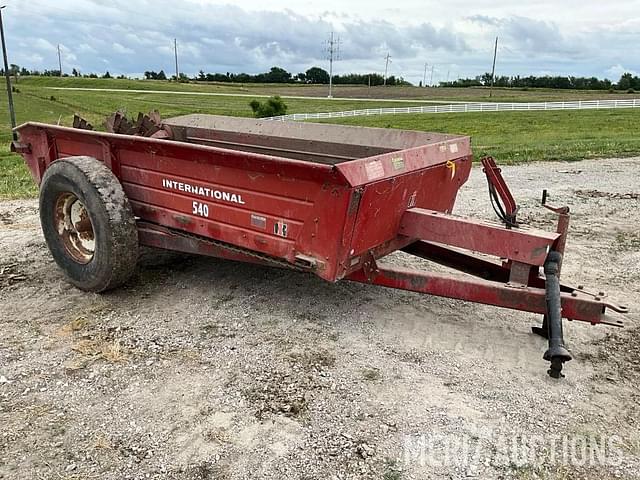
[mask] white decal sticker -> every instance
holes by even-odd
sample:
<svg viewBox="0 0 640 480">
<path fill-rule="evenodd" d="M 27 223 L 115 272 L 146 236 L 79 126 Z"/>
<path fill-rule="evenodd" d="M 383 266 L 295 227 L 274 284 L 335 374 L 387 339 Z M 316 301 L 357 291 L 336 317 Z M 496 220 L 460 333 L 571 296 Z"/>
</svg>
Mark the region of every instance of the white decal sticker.
<svg viewBox="0 0 640 480">
<path fill-rule="evenodd" d="M 251 215 L 251 224 L 257 228 L 266 229 L 266 224 L 267 220 L 266 217 L 260 215 L 252 214 Z"/>
<path fill-rule="evenodd" d="M 458 151 L 458 147 L 457 143 L 453 143 L 449 145 L 450 151 L 452 153 L 457 153 Z"/>
<path fill-rule="evenodd" d="M 395 157 L 391 159 L 391 160 L 394 170 L 403 170 L 405 167 L 405 165 L 403 157 Z"/>
<path fill-rule="evenodd" d="M 365 164 L 365 168 L 368 180 L 384 177 L 384 169 L 381 161 L 376 160 Z"/>
<path fill-rule="evenodd" d="M 245 203 L 241 195 L 242 194 L 233 193 L 193 184 L 181 182 L 169 179 L 162 179 L 162 185 L 165 189 L 174 190 L 217 200 L 244 205 Z"/>
<path fill-rule="evenodd" d="M 200 202 L 194 201 L 192 203 L 192 212 L 194 215 L 198 215 L 204 217 L 209 217 L 209 206 L 206 204 Z"/>
</svg>

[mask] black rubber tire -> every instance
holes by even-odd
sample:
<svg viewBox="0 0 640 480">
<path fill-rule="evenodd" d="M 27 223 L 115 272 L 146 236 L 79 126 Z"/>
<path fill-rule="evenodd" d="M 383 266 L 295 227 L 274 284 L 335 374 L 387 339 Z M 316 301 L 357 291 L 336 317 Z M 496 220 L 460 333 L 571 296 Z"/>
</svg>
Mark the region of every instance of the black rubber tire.
<svg viewBox="0 0 640 480">
<path fill-rule="evenodd" d="M 46 242 L 55 261 L 72 284 L 82 290 L 94 292 L 101 292 L 118 287 L 128 280 L 134 272 L 138 256 L 138 235 L 135 219 L 129 202 L 118 179 L 109 168 L 95 158 L 83 156 L 58 159 L 48 167 L 40 185 L 40 220 Z M 79 262 L 69 253 L 56 226 L 56 207 L 59 197 L 72 193 L 84 206 L 90 220 L 94 238 L 93 257 L 86 263 Z"/>
</svg>

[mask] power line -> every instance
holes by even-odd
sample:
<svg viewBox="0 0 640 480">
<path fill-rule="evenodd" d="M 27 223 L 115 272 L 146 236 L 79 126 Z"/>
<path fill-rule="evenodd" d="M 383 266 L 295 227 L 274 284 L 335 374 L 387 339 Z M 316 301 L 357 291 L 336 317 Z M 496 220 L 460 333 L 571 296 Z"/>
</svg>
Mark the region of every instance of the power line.
<svg viewBox="0 0 640 480">
<path fill-rule="evenodd" d="M 14 130 L 16 126 L 16 119 L 14 106 L 12 93 L 12 89 L 9 69 L 6 45 L 5 41 L 4 30 L 2 15 L 2 11 L 6 6 L 0 6 L 0 34 L 3 53 L 4 67 L 4 72 L 6 80 L 8 102 L 12 132 L 12 137 L 15 142 L 18 139 L 17 134 Z"/>
<path fill-rule="evenodd" d="M 61 53 L 60 44 L 57 45 L 57 50 L 59 63 L 59 67 L 60 77 L 64 76 L 63 75 L 62 70 Z"/>
<path fill-rule="evenodd" d="M 390 62 L 391 57 L 389 51 L 385 57 L 385 71 L 384 76 L 383 85 L 386 86 L 388 70 L 388 66 Z"/>
<path fill-rule="evenodd" d="M 327 51 L 329 62 L 329 89 L 328 98 L 332 98 L 333 76 L 333 62 L 339 60 L 340 50 L 340 41 L 339 37 L 335 37 L 333 31 L 331 31 L 329 39 L 327 42 Z"/>
<path fill-rule="evenodd" d="M 177 82 L 179 82 L 179 72 L 178 59 L 178 55 L 177 40 L 178 39 L 174 38 L 174 47 L 175 61 L 176 81 Z"/>
<path fill-rule="evenodd" d="M 422 84 L 423 87 L 426 87 L 426 77 L 428 64 L 429 63 L 425 62 L 424 67 L 423 79 Z"/>
<path fill-rule="evenodd" d="M 496 58 L 497 54 L 498 41 L 498 37 L 496 35 L 495 43 L 493 61 L 492 71 L 491 75 L 490 92 L 489 96 L 492 97 L 492 90 L 494 85 L 495 73 Z"/>
</svg>

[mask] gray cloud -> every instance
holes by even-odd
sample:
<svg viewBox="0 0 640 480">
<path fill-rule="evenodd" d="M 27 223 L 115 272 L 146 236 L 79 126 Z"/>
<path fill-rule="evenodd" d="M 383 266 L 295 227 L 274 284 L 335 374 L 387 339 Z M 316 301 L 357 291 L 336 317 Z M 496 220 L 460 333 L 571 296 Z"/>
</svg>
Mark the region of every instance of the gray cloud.
<svg viewBox="0 0 640 480">
<path fill-rule="evenodd" d="M 497 18 L 480 15 L 468 17 L 471 22 L 490 27 L 499 34 L 508 45 L 511 50 L 523 54 L 546 55 L 546 54 L 570 56 L 580 56 L 583 48 L 576 38 L 566 37 L 559 25 L 553 22 L 517 16 L 505 18 Z"/>
<path fill-rule="evenodd" d="M 107 3 L 97 0 L 59 0 L 55 2 L 40 0 L 17 0 L 4 12 L 12 62 L 34 68 L 57 68 L 57 43 L 62 44 L 64 69 L 132 74 L 151 69 L 173 71 L 173 37 L 178 38 L 182 71 L 195 74 L 198 70 L 256 73 L 277 64 L 295 73 L 314 65 L 326 66 L 324 44 L 331 30 L 336 30 L 341 40 L 341 61 L 336 66 L 337 71 L 381 71 L 384 67 L 383 57 L 389 50 L 393 59 L 389 73 L 403 76 L 416 82 L 422 78 L 424 61 L 437 64 L 435 78 L 443 80 L 448 70 L 451 76 L 480 74 L 490 67 L 492 38 L 498 33 L 502 39 L 497 71 L 504 74 L 554 74 L 603 75 L 624 68 L 640 70 L 637 58 L 617 42 L 623 38 L 627 45 L 638 44 L 640 36 L 637 29 L 618 30 L 606 25 L 586 31 L 567 31 L 556 22 L 517 15 L 499 17 L 480 14 L 450 19 L 447 23 L 408 18 L 403 22 L 361 17 L 339 12 L 309 15 L 286 9 L 277 11 L 248 10 L 232 5 L 211 5 L 201 1 L 178 2 L 167 0 L 113 0 Z"/>
</svg>

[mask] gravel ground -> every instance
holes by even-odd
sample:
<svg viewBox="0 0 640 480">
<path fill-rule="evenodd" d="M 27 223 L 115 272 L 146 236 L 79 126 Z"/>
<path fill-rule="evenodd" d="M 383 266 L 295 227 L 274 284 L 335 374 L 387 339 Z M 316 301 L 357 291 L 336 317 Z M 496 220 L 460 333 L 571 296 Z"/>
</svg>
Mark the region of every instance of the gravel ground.
<svg viewBox="0 0 640 480">
<path fill-rule="evenodd" d="M 561 382 L 548 378 L 542 356 L 546 342 L 529 331 L 539 316 L 346 282 L 333 285 L 309 275 L 223 261 L 147 250 L 143 253 L 136 277 L 125 287 L 104 295 L 86 294 L 69 286 L 50 258 L 39 228 L 36 200 L 0 202 L 0 479 L 237 479 L 254 478 L 339 479 L 372 478 L 388 480 L 435 478 L 640 478 L 639 405 L 640 347 L 640 231 L 639 186 L 640 158 L 558 163 L 543 163 L 503 168 L 521 208 L 521 217 L 543 228 L 553 228 L 553 215 L 538 206 L 542 188 L 549 188 L 551 204 L 570 204 L 573 214 L 563 280 L 609 291 L 612 297 L 631 307 L 624 330 L 565 322 L 566 339 L 574 355 Z M 460 194 L 457 213 L 492 219 L 481 169 L 476 169 Z M 423 261 L 395 253 L 387 261 L 425 268 Z"/>
</svg>

